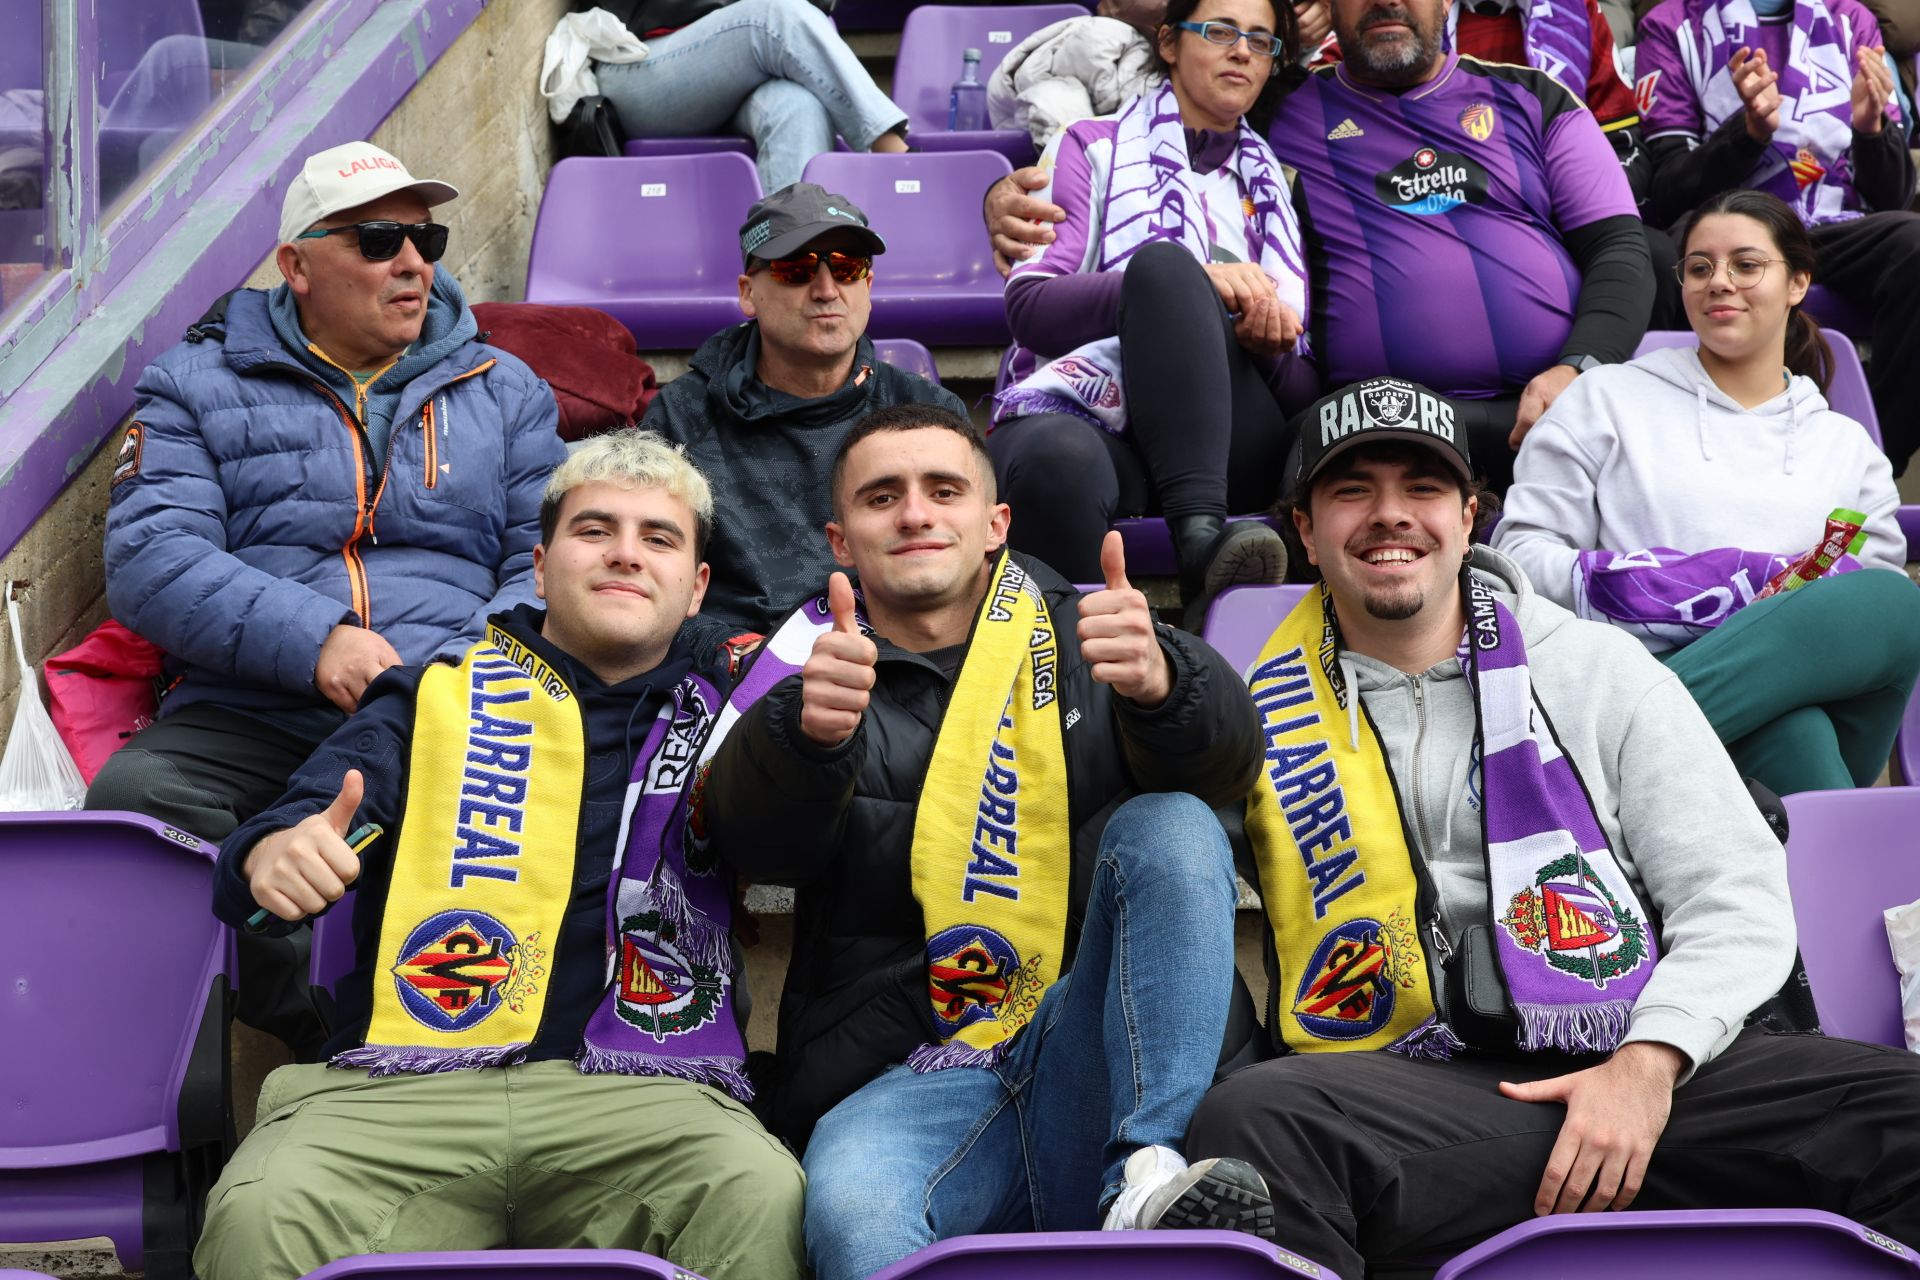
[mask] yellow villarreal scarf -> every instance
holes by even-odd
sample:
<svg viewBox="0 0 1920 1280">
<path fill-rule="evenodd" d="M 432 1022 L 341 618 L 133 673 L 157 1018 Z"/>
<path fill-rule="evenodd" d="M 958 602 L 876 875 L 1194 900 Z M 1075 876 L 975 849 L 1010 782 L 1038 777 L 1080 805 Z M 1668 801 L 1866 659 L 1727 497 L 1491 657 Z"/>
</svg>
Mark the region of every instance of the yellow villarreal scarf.
<svg viewBox="0 0 1920 1280">
<path fill-rule="evenodd" d="M 927 929 L 928 988 L 938 1039 L 909 1057 L 916 1072 L 993 1062 L 1029 1020 L 1058 974 L 1066 935 L 1070 878 L 1070 834 L 1067 773 L 1056 684 L 1058 648 L 1050 611 L 1029 577 L 1004 551 L 998 560 L 928 766 L 917 814 L 911 852 L 912 883 Z"/>
<path fill-rule="evenodd" d="M 509 634 L 490 626 L 486 640 L 470 649 L 457 667 L 430 666 L 419 684 L 410 762 L 409 793 L 380 928 L 367 1047 L 335 1057 L 334 1066 L 370 1066 L 375 1074 L 503 1065 L 520 1057 L 539 1029 L 546 997 L 546 960 L 560 929 L 573 884 L 586 756 L 584 729 L 576 697 L 557 673 Z"/>
<path fill-rule="evenodd" d="M 1434 1023 L 1435 1007 L 1417 927 L 1419 889 L 1396 792 L 1375 729 L 1338 672 L 1335 630 L 1324 584 L 1296 607 L 1270 638 L 1248 680 L 1266 735 L 1262 780 L 1247 799 L 1246 824 L 1255 854 L 1279 969 L 1274 986 L 1274 1033 L 1294 1051 L 1372 1050 L 1393 1046 Z"/>
</svg>

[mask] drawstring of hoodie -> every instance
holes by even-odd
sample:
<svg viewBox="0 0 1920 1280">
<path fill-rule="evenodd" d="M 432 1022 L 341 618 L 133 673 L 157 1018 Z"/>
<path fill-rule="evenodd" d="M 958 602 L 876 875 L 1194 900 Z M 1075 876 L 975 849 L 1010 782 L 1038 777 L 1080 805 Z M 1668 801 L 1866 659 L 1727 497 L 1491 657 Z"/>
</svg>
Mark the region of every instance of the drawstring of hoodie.
<svg viewBox="0 0 1920 1280">
<path fill-rule="evenodd" d="M 1711 461 L 1712 457 L 1708 436 L 1707 423 L 1708 402 L 1706 385 L 1697 383 L 1695 387 L 1696 399 L 1696 425 L 1699 447 L 1703 460 Z"/>
</svg>

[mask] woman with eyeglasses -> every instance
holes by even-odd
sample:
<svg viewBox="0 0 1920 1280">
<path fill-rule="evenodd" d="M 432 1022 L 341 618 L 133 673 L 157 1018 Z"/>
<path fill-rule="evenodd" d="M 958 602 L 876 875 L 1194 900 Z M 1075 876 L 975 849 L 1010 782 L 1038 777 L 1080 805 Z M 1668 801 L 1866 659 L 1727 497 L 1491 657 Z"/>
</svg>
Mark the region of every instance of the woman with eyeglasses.
<svg viewBox="0 0 1920 1280">
<path fill-rule="evenodd" d="M 1196 627 L 1211 596 L 1232 583 L 1280 581 L 1286 554 L 1279 536 L 1260 521 L 1225 523 L 1229 512 L 1263 511 L 1273 501 L 1292 437 L 1286 419 L 1318 392 L 1304 348 L 1308 300 L 1300 236 L 1279 160 L 1246 115 L 1272 103 L 1295 59 L 1292 8 L 1265 0 L 1171 0 L 1155 48 L 1165 78 L 1111 118 L 1077 122 L 1061 133 L 1049 199 L 1067 212 L 1052 243 L 1013 270 L 1005 294 L 1015 345 L 989 441 L 1004 498 L 1016 513 L 1010 543 L 1080 582 L 1098 581 L 1100 541 L 1114 516 L 1160 512 L 1168 519 L 1190 626 Z"/>
<path fill-rule="evenodd" d="M 1697 347 L 1668 348 L 1582 374 L 1541 419 L 1521 447 L 1495 546 L 1522 564 L 1537 591 L 1585 617 L 1614 622 L 1639 637 L 1691 690 L 1742 772 L 1778 793 L 1872 785 L 1883 767 L 1920 667 L 1920 591 L 1905 576 L 1906 544 L 1894 516 L 1898 501 L 1887 459 L 1859 423 L 1831 409 L 1822 395 L 1833 366 L 1826 340 L 1800 306 L 1811 283 L 1815 249 L 1799 218 L 1771 194 L 1735 189 L 1708 202 L 1683 224 L 1677 273 Z M 1766 594 L 1770 581 L 1796 565 L 1806 585 Z M 1822 545 L 1832 566 L 1804 561 Z"/>
</svg>

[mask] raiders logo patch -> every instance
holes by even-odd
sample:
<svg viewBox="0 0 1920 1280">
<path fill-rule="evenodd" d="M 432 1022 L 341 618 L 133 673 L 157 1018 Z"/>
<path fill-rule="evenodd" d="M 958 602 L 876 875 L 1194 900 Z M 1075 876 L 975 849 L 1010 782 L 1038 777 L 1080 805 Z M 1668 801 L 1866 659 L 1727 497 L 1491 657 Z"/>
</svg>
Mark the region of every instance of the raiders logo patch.
<svg viewBox="0 0 1920 1280">
<path fill-rule="evenodd" d="M 110 479 L 110 490 L 127 480 L 137 477 L 140 470 L 144 437 L 144 426 L 136 421 L 129 426 L 116 457 Z"/>
</svg>

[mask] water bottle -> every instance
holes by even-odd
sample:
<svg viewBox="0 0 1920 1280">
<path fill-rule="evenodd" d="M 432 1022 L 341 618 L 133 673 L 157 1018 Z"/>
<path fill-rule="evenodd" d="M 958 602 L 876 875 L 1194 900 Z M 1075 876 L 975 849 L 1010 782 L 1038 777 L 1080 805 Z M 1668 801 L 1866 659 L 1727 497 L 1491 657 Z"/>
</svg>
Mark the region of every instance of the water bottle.
<svg viewBox="0 0 1920 1280">
<path fill-rule="evenodd" d="M 987 128 L 986 88 L 980 81 L 978 75 L 981 54 L 978 48 L 966 48 L 964 52 L 961 78 L 952 86 L 948 122 L 948 131 L 979 131 Z"/>
</svg>

